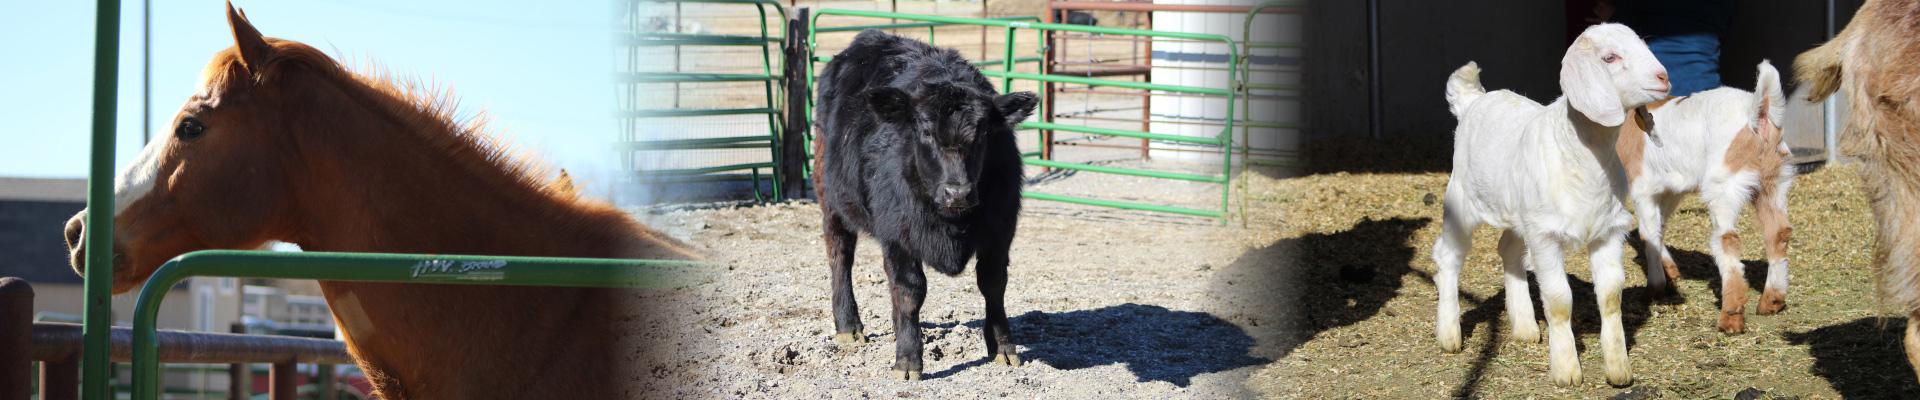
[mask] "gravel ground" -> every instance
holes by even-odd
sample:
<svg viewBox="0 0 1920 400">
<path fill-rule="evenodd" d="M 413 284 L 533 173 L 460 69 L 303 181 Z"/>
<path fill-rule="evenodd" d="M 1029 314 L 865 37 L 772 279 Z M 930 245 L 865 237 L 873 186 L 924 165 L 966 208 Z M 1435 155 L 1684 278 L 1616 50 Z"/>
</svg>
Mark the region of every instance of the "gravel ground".
<svg viewBox="0 0 1920 400">
<path fill-rule="evenodd" d="M 653 214 L 651 223 L 696 242 L 726 267 L 661 300 L 694 306 L 674 308 L 670 319 L 686 325 L 660 338 L 667 346 L 650 363 L 647 379 L 673 388 L 662 397 L 837 398 L 896 397 L 974 398 L 987 397 L 1086 398 L 1232 398 L 1253 396 L 1243 384 L 1252 372 L 1273 360 L 1273 353 L 1260 351 L 1250 328 L 1260 323 L 1245 313 L 1221 312 L 1217 274 L 1242 260 L 1251 230 L 1214 221 L 1029 200 L 1014 251 L 1007 305 L 1024 365 L 1016 368 L 987 363 L 981 327 L 984 306 L 969 270 L 954 278 L 931 273 L 923 317 L 927 376 L 922 382 L 897 382 L 887 376 L 894 354 L 885 279 L 878 251 L 868 239 L 859 246 L 854 271 L 855 290 L 870 343 L 844 346 L 833 343 L 827 273 L 817 205 L 809 202 L 717 209 L 684 210 Z M 1218 207 L 1218 186 L 1178 184 L 1116 176 L 1051 176 L 1030 190 L 1075 194 L 1099 194 L 1112 199 L 1158 198 L 1193 207 Z"/>
<path fill-rule="evenodd" d="M 1250 176 L 1246 213 L 1223 225 L 1213 220 L 1028 200 L 1015 250 L 1007 305 L 1025 365 L 1014 369 L 986 362 L 980 326 L 982 304 L 969 270 L 956 279 L 932 274 L 922 327 L 926 334 L 927 380 L 901 383 L 888 378 L 893 339 L 878 252 L 868 241 L 859 247 L 854 284 L 870 343 L 844 346 L 832 342 L 827 277 L 817 207 L 811 203 L 650 211 L 651 222 L 701 246 L 726 269 L 698 276 L 693 284 L 656 299 L 671 324 L 645 334 L 662 347 L 643 362 L 642 383 L 667 388 L 660 397 L 781 398 L 949 397 L 1120 398 L 1604 398 L 1815 398 L 1920 396 L 1902 357 L 1897 337 L 1905 324 L 1875 303 L 1868 257 L 1872 223 L 1851 168 L 1842 165 L 1800 177 L 1791 198 L 1794 280 L 1786 311 L 1776 316 L 1748 316 L 1748 334 L 1729 336 L 1714 331 L 1718 278 L 1704 249 L 1707 225 L 1702 205 L 1690 198 L 1676 214 L 1667 234 L 1682 269 L 1681 300 L 1655 303 L 1643 295 L 1637 246 L 1629 250 L 1626 319 L 1636 382 L 1630 390 L 1607 387 L 1600 376 L 1596 313 L 1583 257 L 1570 257 L 1584 384 L 1566 389 L 1547 384 L 1545 345 L 1507 340 L 1492 230 L 1480 231 L 1462 281 L 1467 339 L 1464 353 L 1440 354 L 1431 338 L 1434 298 L 1428 249 L 1437 229 L 1445 173 L 1323 174 L 1284 179 Z M 1194 208 L 1218 208 L 1218 187 L 1105 175 L 1048 175 L 1030 170 L 1031 190 L 1119 199 L 1156 199 Z M 1752 286 L 1765 274 L 1757 239 L 1745 251 Z M 1740 231 L 1752 236 L 1750 210 Z"/>
</svg>

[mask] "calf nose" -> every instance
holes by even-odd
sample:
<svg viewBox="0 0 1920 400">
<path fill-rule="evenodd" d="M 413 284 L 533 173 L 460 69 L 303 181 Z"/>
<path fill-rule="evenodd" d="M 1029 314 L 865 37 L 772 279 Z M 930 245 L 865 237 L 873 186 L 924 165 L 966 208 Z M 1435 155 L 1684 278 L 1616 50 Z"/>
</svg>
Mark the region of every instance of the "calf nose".
<svg viewBox="0 0 1920 400">
<path fill-rule="evenodd" d="M 1663 72 L 1656 73 L 1656 77 L 1661 83 L 1665 83 L 1669 82 L 1669 78 L 1667 73 L 1663 71 Z"/>
<path fill-rule="evenodd" d="M 958 185 L 948 184 L 942 186 L 942 193 L 946 198 L 946 203 L 950 205 L 966 205 L 966 197 L 970 189 L 965 185 Z"/>
</svg>

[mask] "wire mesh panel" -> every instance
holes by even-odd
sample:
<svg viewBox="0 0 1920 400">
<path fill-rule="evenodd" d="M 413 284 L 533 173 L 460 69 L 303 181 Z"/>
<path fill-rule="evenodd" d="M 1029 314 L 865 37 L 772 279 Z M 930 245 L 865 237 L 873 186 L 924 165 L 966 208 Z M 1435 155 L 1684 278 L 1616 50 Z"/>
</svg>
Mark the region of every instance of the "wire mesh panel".
<svg viewBox="0 0 1920 400">
<path fill-rule="evenodd" d="M 633 182 L 658 189 L 647 194 L 648 202 L 671 200 L 680 186 L 735 182 L 734 186 L 698 190 L 690 192 L 729 194 L 737 191 L 750 193 L 754 200 L 769 200 L 782 184 L 778 177 L 781 104 L 778 87 L 781 78 L 773 66 L 777 63 L 778 26 L 785 18 L 784 8 L 772 0 L 630 0 L 619 31 L 618 101 L 621 130 L 616 145 L 622 167 Z"/>
</svg>

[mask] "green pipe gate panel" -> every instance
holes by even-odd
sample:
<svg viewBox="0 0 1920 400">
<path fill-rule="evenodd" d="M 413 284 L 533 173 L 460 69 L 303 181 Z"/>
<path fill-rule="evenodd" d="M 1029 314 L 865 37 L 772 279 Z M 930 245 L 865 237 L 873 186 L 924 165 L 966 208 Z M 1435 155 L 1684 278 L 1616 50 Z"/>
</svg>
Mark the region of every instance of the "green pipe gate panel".
<svg viewBox="0 0 1920 400">
<path fill-rule="evenodd" d="M 1220 185 L 1220 200 L 1218 209 L 1202 209 L 1024 191 L 1022 196 L 1031 199 L 1215 218 L 1225 223 L 1232 189 L 1233 133 L 1236 126 L 1235 105 L 1245 88 L 1242 49 L 1233 39 L 1223 35 L 1034 22 L 1034 17 L 1002 18 L 973 18 L 841 9 L 821 9 L 812 14 L 807 45 L 817 51 L 819 33 L 850 32 L 868 28 L 890 29 L 945 26 L 952 25 L 999 27 L 1005 30 L 1005 42 L 1001 59 L 975 63 L 985 76 L 1001 79 L 1003 91 L 1019 80 L 1145 90 L 1153 92 L 1221 96 L 1226 100 L 1221 129 L 1213 137 L 1198 137 L 1039 122 L 1025 122 L 1019 125 L 1020 130 L 1064 131 L 1092 135 L 1135 138 L 1212 146 L 1222 149 L 1221 173 L 1205 175 L 1102 166 L 1051 160 L 1032 153 L 1022 155 L 1023 163 L 1033 166 L 1153 178 L 1212 183 Z M 1223 70 L 1228 87 L 1207 87 L 1163 84 L 1015 71 L 1018 64 L 1029 62 L 1048 64 L 1045 31 L 1072 32 L 1213 42 L 1224 44 L 1229 54 L 1228 67 Z M 913 21 L 918 22 L 822 28 L 818 26 L 819 18 L 829 15 Z M 1040 59 L 1016 56 L 1016 32 L 1023 29 L 1036 31 Z M 816 79 L 810 65 L 806 87 L 813 87 Z M 814 56 L 814 63 L 830 61 L 830 57 Z M 1046 135 L 1039 135 L 1041 148 L 1047 148 Z M 811 118 L 811 95 L 806 117 Z M 1043 108 L 1040 115 L 1052 112 Z M 999 69 L 988 69 L 998 63 Z M 1043 90 L 1041 96 L 1052 96 Z"/>
<path fill-rule="evenodd" d="M 629 0 L 636 4 L 671 5 L 694 3 L 753 6 L 759 14 L 759 36 L 665 32 L 642 32 L 637 26 L 621 41 L 630 53 L 649 47 L 672 47 L 677 51 L 683 47 L 709 46 L 759 47 L 759 73 L 714 73 L 677 71 L 665 72 L 640 72 L 637 65 L 629 65 L 630 71 L 619 75 L 616 80 L 628 95 L 631 108 L 618 113 L 618 117 L 627 120 L 633 132 L 645 132 L 643 119 L 690 118 L 737 115 L 760 115 L 766 118 L 767 132 L 755 135 L 667 139 L 628 138 L 617 147 L 627 168 L 637 168 L 631 157 L 639 151 L 688 151 L 744 149 L 766 149 L 769 161 L 733 162 L 722 165 L 685 168 L 636 170 L 638 182 L 666 184 L 725 181 L 750 181 L 755 201 L 765 201 L 776 198 L 785 184 L 778 169 L 781 164 L 783 126 L 779 84 L 784 78 L 773 69 L 772 49 L 781 43 L 782 37 L 769 34 L 767 9 L 772 8 L 783 24 L 787 19 L 787 11 L 777 0 Z M 674 84 L 677 98 L 679 84 L 741 83 L 761 83 L 764 98 L 761 106 L 740 108 L 691 108 L 640 109 L 638 84 Z M 644 57 L 629 55 L 629 62 L 645 63 Z M 771 183 L 770 192 L 763 192 L 762 182 Z"/>
<path fill-rule="evenodd" d="M 600 288 L 658 288 L 682 285 L 687 269 L 707 265 L 696 261 L 487 256 L 313 252 L 296 253 L 264 251 L 204 250 L 184 254 L 162 265 L 143 285 L 137 298 L 132 329 L 133 341 L 134 400 L 157 399 L 160 382 L 156 325 L 160 304 L 171 287 L 187 278 L 197 276 L 436 284 L 579 287 Z"/>
</svg>

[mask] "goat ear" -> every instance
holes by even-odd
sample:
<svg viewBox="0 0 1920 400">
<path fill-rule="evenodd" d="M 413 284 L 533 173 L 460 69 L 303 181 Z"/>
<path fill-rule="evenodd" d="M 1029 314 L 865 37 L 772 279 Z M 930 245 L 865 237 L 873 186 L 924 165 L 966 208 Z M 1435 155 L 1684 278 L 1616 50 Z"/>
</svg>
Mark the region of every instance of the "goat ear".
<svg viewBox="0 0 1920 400">
<path fill-rule="evenodd" d="M 911 107 L 911 101 L 909 95 L 904 91 L 894 87 L 882 86 L 867 90 L 863 94 L 869 108 L 878 115 L 883 121 L 894 122 L 902 122 L 910 119 L 908 114 Z"/>
<path fill-rule="evenodd" d="M 997 96 L 994 101 L 997 109 L 1003 115 L 1009 126 L 1017 126 L 1031 115 L 1037 104 L 1037 96 L 1031 92 L 1017 92 Z"/>
<path fill-rule="evenodd" d="M 1560 85 L 1570 105 L 1590 119 L 1604 126 L 1617 127 L 1625 122 L 1625 111 L 1619 95 L 1613 87 L 1611 77 L 1595 52 L 1596 46 L 1587 37 L 1580 37 L 1563 58 L 1559 79 Z"/>
<path fill-rule="evenodd" d="M 1785 100 L 1778 70 L 1768 61 L 1762 60 L 1757 67 L 1757 79 L 1754 92 L 1754 101 L 1755 119 L 1749 122 L 1751 126 L 1759 127 L 1763 123 L 1770 124 L 1775 127 L 1781 127 L 1786 111 Z"/>
<path fill-rule="evenodd" d="M 235 42 L 235 46 L 240 54 L 242 64 L 251 72 L 256 74 L 260 73 L 259 69 L 271 50 L 262 34 L 253 27 L 242 12 L 227 2 L 227 17 Z"/>
</svg>

